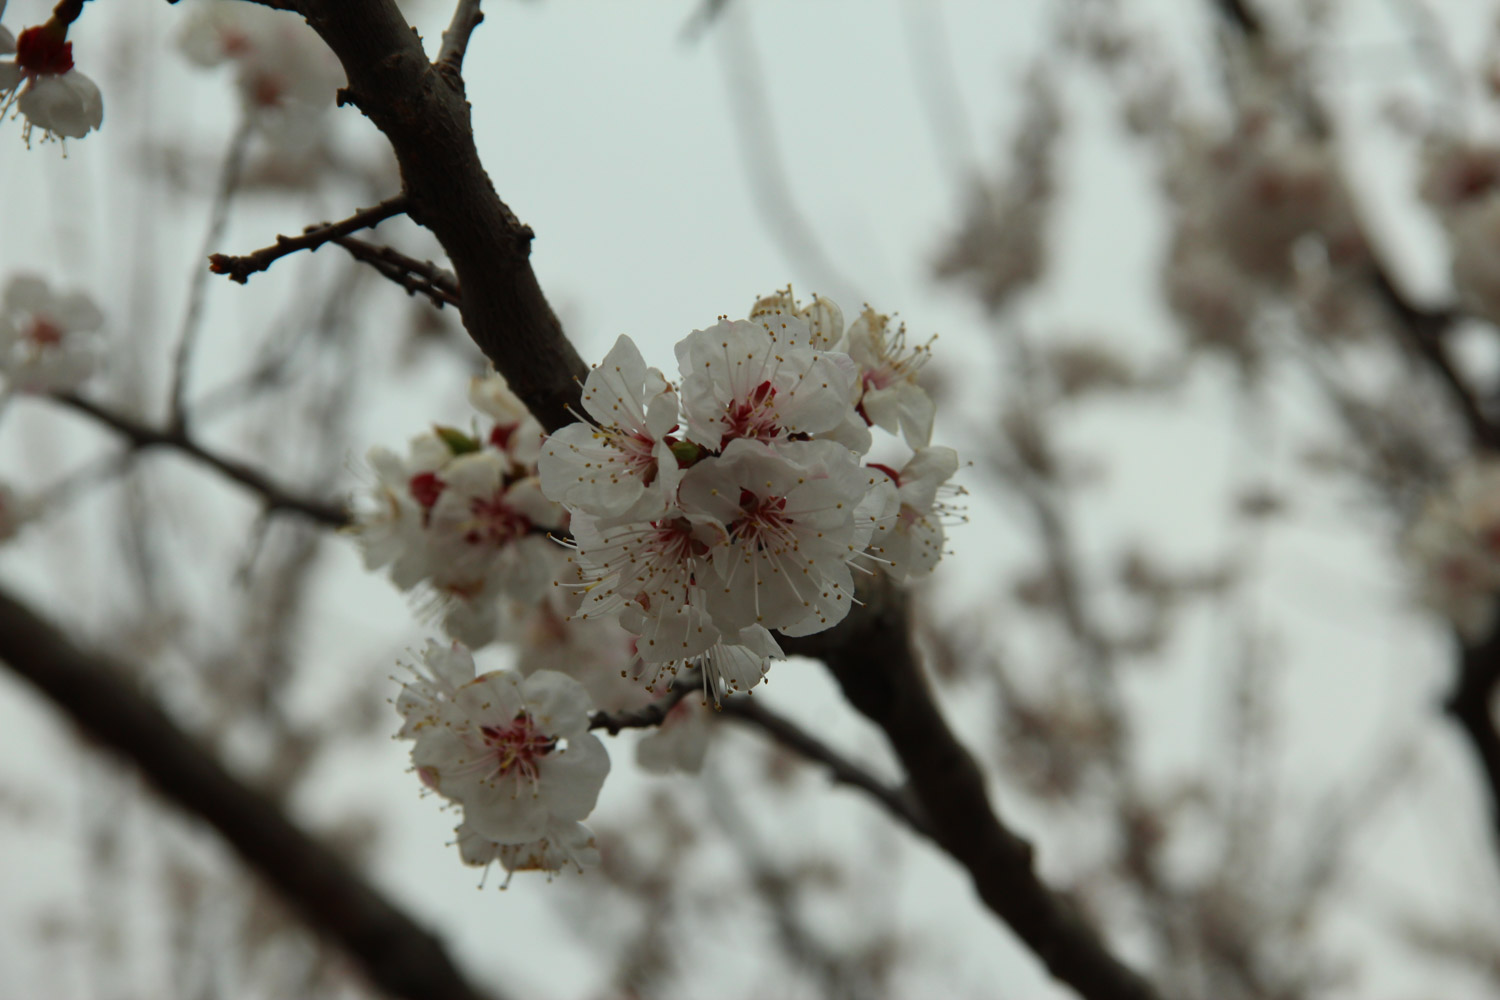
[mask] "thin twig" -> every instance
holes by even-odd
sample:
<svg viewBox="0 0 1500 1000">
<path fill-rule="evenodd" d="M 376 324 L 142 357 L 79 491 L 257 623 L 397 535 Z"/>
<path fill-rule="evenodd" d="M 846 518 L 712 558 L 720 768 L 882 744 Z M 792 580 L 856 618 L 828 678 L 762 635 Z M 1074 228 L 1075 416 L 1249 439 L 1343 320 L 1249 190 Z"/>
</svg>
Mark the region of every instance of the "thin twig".
<svg viewBox="0 0 1500 1000">
<path fill-rule="evenodd" d="M 217 829 L 247 865 L 278 890 L 309 926 L 343 948 L 349 958 L 381 991 L 415 1000 L 480 1000 L 484 995 L 457 970 L 436 937 L 415 922 L 354 870 L 343 856 L 322 845 L 293 824 L 269 798 L 238 781 L 152 701 L 123 679 L 138 672 L 77 648 L 54 624 L 46 621 L 4 592 L 0 592 L 0 659 L 52 701 L 94 742 L 132 761 L 164 798 Z"/>
<path fill-rule="evenodd" d="M 597 712 L 590 717 L 589 729 L 605 729 L 613 736 L 626 729 L 653 728 L 660 726 L 671 711 L 689 692 L 702 690 L 702 683 L 695 671 L 693 677 L 676 680 L 665 695 L 640 709 L 615 713 Z"/>
<path fill-rule="evenodd" d="M 181 428 L 160 430 L 72 394 L 59 394 L 51 397 L 60 403 L 88 416 L 125 437 L 136 451 L 163 446 L 178 451 L 213 469 L 257 494 L 269 510 L 294 512 L 318 523 L 337 528 L 347 527 L 352 521 L 342 506 L 291 494 L 272 482 L 261 472 L 243 463 L 217 455 L 197 443 Z"/>
<path fill-rule="evenodd" d="M 471 109 L 463 93 L 431 61 L 393 0 L 299 0 L 306 19 L 341 60 L 348 82 L 339 99 L 360 109 L 390 140 L 415 217 L 438 238 L 463 290 L 462 319 L 466 330 L 546 430 L 555 430 L 575 421 L 581 383 L 590 370 L 566 337 L 529 261 L 534 234 L 499 197 L 475 146 Z"/>
<path fill-rule="evenodd" d="M 1039 957 L 1054 976 L 1089 1000 L 1151 1000 L 1157 996 L 1153 987 L 1111 953 L 1100 936 L 1066 898 L 1045 884 L 1036 871 L 1033 846 L 1001 821 L 991 805 L 984 772 L 948 726 L 913 651 L 906 599 L 893 585 L 883 579 L 866 596 L 866 603 L 834 630 L 782 642 L 788 654 L 810 656 L 824 661 L 852 705 L 882 728 L 910 778 L 909 789 L 926 813 L 934 841 L 968 871 L 977 894 Z"/>
<path fill-rule="evenodd" d="M 461 297 L 457 281 L 452 274 L 429 261 L 419 261 L 389 247 L 375 245 L 354 237 L 342 237 L 332 240 L 355 258 L 370 265 L 380 274 L 406 290 L 409 295 L 425 295 L 438 309 L 446 304 L 461 307 Z"/>
<path fill-rule="evenodd" d="M 736 721 L 761 730 L 779 744 L 812 763 L 826 767 L 834 781 L 862 790 L 871 796 L 895 818 L 923 836 L 933 840 L 937 838 L 921 807 L 908 790 L 894 788 L 817 738 L 793 722 L 765 707 L 762 702 L 749 697 L 728 699 L 720 706 L 724 715 Z"/>
<path fill-rule="evenodd" d="M 169 399 L 169 424 L 174 427 L 186 426 L 185 392 L 192 357 L 201 326 L 209 273 L 196 265 L 190 280 L 188 297 L 174 358 Z M 214 246 L 222 241 L 227 225 L 230 207 L 240 182 L 249 142 L 253 131 L 251 116 L 245 115 L 230 139 L 200 256 L 207 256 Z"/>
<path fill-rule="evenodd" d="M 406 212 L 408 205 L 407 197 L 403 194 L 395 196 L 369 208 L 359 210 L 344 220 L 307 227 L 302 235 L 294 237 L 278 235 L 275 244 L 242 256 L 217 253 L 209 255 L 209 272 L 225 275 L 237 283 L 245 284 L 251 274 L 266 270 L 273 262 L 292 253 L 304 250 L 314 251 L 325 244 L 358 231 L 376 226 L 386 220 Z"/>
<path fill-rule="evenodd" d="M 442 34 L 439 54 L 435 62 L 438 67 L 450 71 L 456 78 L 460 72 L 472 33 L 484 19 L 479 0 L 458 0 L 448 28 Z"/>
</svg>

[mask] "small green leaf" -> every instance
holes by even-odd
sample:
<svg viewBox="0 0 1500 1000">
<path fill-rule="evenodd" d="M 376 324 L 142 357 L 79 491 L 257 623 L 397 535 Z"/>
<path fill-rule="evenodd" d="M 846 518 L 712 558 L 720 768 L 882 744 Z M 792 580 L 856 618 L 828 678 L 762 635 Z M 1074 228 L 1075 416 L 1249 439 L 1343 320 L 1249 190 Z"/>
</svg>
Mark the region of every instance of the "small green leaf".
<svg viewBox="0 0 1500 1000">
<path fill-rule="evenodd" d="M 447 446 L 452 454 L 456 456 L 479 451 L 481 447 L 481 442 L 456 428 L 434 424 L 434 431 Z"/>
</svg>

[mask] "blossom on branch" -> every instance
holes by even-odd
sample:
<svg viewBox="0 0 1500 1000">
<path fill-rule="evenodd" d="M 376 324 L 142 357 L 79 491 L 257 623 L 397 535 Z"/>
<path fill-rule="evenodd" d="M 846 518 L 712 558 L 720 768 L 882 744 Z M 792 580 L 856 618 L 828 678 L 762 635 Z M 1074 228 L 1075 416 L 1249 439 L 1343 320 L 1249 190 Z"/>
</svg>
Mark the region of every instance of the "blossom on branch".
<svg viewBox="0 0 1500 1000">
<path fill-rule="evenodd" d="M 577 594 L 576 620 L 616 620 L 634 636 L 641 677 L 652 690 L 664 678 L 699 667 L 711 698 L 755 687 L 781 652 L 775 635 L 802 636 L 836 626 L 855 602 L 853 572 L 893 563 L 884 540 L 902 513 L 897 474 L 860 464 L 875 425 L 925 444 L 932 424 L 932 402 L 913 379 L 929 347 L 908 351 L 885 317 L 869 309 L 847 333 L 838 306 L 821 298 L 802 308 L 788 290 L 758 300 L 746 320 L 727 320 L 691 333 L 677 345 L 681 393 L 645 363 L 633 342 L 623 336 L 584 384 L 584 409 L 591 420 L 564 427 L 545 442 L 537 469 L 544 494 L 568 508 L 572 554 L 561 586 Z M 910 521 L 932 548 L 919 559 L 929 569 L 941 549 L 941 528 L 931 542 L 936 483 L 921 461 L 912 471 Z"/>
<path fill-rule="evenodd" d="M 73 390 L 96 369 L 99 361 L 98 345 L 94 334 L 103 326 L 103 315 L 90 298 L 81 292 L 55 293 L 44 279 L 29 273 L 12 276 L 0 301 L 0 374 L 4 375 L 8 388 L 31 391 Z"/>
<path fill-rule="evenodd" d="M 499 845 L 521 845 L 540 840 L 551 830 L 580 821 L 591 813 L 610 764 L 602 743 L 587 731 L 589 702 L 583 688 L 570 677 L 546 670 L 524 678 L 512 671 L 495 671 L 475 676 L 472 656 L 456 642 L 449 651 L 432 642 L 423 655 L 425 670 L 412 669 L 417 679 L 407 683 L 397 704 L 404 721 L 400 736 L 413 740 L 412 761 L 425 786 L 462 807 L 466 824 L 476 834 Z"/>
<path fill-rule="evenodd" d="M 235 69 L 235 80 L 245 111 L 259 127 L 279 140 L 304 141 L 316 135 L 322 115 L 333 106 L 336 90 L 345 83 L 342 68 L 331 50 L 303 20 L 288 13 L 234 0 L 197 0 L 178 38 L 179 48 L 190 61 L 205 68 L 231 63 Z"/>
<path fill-rule="evenodd" d="M 53 138 L 80 138 L 101 125 L 103 113 L 102 96 L 96 84 L 73 67 L 72 43 L 66 40 L 67 27 L 50 19 L 46 24 L 25 29 L 14 39 L 5 28 L 0 28 L 0 55 L 12 55 L 10 60 L 0 60 L 0 117 L 14 109 L 26 118 L 22 135 L 29 144 L 32 129 L 41 129 L 45 140 Z"/>
</svg>

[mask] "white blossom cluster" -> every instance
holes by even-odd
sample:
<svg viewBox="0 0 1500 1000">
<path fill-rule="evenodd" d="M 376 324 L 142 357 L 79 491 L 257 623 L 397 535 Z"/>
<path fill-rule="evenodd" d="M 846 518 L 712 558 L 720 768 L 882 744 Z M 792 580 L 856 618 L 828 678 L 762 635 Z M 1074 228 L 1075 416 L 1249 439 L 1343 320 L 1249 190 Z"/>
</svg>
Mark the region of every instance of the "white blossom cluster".
<svg viewBox="0 0 1500 1000">
<path fill-rule="evenodd" d="M 1421 598 L 1428 607 L 1450 620 L 1467 642 L 1476 643 L 1488 638 L 1496 624 L 1496 601 L 1500 594 L 1500 462 L 1489 458 L 1460 467 L 1442 490 L 1428 497 L 1407 531 L 1404 549 L 1418 573 Z"/>
<path fill-rule="evenodd" d="M 81 292 L 57 292 L 40 276 L 25 273 L 12 276 L 0 297 L 0 372 L 7 392 L 73 390 L 93 372 L 101 360 L 96 334 L 103 325 L 103 315 L 91 299 Z"/>
<path fill-rule="evenodd" d="M 757 302 L 747 320 L 727 320 L 690 334 L 676 346 L 681 382 L 676 386 L 645 362 L 633 342 L 623 335 L 584 384 L 583 407 L 590 421 L 567 426 L 546 440 L 538 465 L 543 492 L 569 509 L 573 551 L 565 584 L 583 593 L 579 619 L 616 618 L 637 638 L 636 652 L 652 680 L 698 666 L 711 696 L 754 688 L 780 650 L 773 632 L 794 638 L 831 628 L 846 616 L 854 597 L 853 568 L 877 563 L 896 578 L 928 572 L 941 554 L 942 532 L 935 509 L 937 487 L 957 470 L 956 453 L 929 445 L 934 405 L 915 377 L 929 355 L 929 345 L 908 346 L 903 331 L 869 308 L 846 330 L 838 307 L 820 297 L 801 308 L 787 291 Z M 916 453 L 901 471 L 861 461 L 872 444 L 871 426 L 900 434 Z"/>
<path fill-rule="evenodd" d="M 470 400 L 485 418 L 485 426 L 468 431 L 442 426 L 412 439 L 405 458 L 381 446 L 371 450 L 367 459 L 378 479 L 372 506 L 356 514 L 368 569 L 389 568 L 391 579 L 402 589 L 424 588 L 442 614 L 446 632 L 475 648 L 497 638 L 506 600 L 531 607 L 544 602 L 563 564 L 563 554 L 548 534 L 566 529 L 567 512 L 543 496 L 535 467 L 543 430 L 497 375 L 471 383 Z"/>
<path fill-rule="evenodd" d="M 179 48 L 191 62 L 206 69 L 226 64 L 234 68 L 236 87 L 248 119 L 270 138 L 278 142 L 305 145 L 316 139 L 324 113 L 333 107 L 336 90 L 346 81 L 338 60 L 319 36 L 303 21 L 267 7 L 230 0 L 196 0 L 178 37 Z"/>
<path fill-rule="evenodd" d="M 462 860 L 484 868 L 497 861 L 509 871 L 540 869 L 554 872 L 570 864 L 579 869 L 598 863 L 592 834 L 581 822 L 592 810 L 610 766 L 602 742 L 588 732 L 589 697 L 577 680 L 546 669 L 526 676 L 508 670 L 477 674 L 472 655 L 458 642 L 448 648 L 430 641 L 396 703 L 403 722 L 397 737 L 413 740 L 412 763 L 425 786 L 460 807 L 464 817 L 456 832 Z"/>
<path fill-rule="evenodd" d="M 472 382 L 469 399 L 481 416 L 471 428 L 438 427 L 413 439 L 404 456 L 378 446 L 368 455 L 377 483 L 355 527 L 369 568 L 387 570 L 398 587 L 420 594 L 450 636 L 474 648 L 498 640 L 514 647 L 516 669 L 476 676 L 466 647 L 431 644 L 397 702 L 423 783 L 462 807 L 460 857 L 472 864 L 552 870 L 591 863 L 592 842 L 582 826 L 608 767 L 601 746 L 587 731 L 588 710 L 635 710 L 671 693 L 662 680 L 697 669 L 712 700 L 756 686 L 781 650 L 777 637 L 813 634 L 840 622 L 855 601 L 854 572 L 883 572 L 900 581 L 929 573 L 941 557 L 957 453 L 930 443 L 935 405 L 917 381 L 931 344 L 908 344 L 904 328 L 868 307 L 847 329 L 838 307 L 821 297 L 802 307 L 788 290 L 758 301 L 748 316 L 692 332 L 677 345 L 678 382 L 651 368 L 629 337 L 622 337 L 583 383 L 581 420 L 547 436 L 497 374 Z M 697 770 L 711 733 L 706 703 L 680 699 L 637 751 L 642 766 L 651 771 Z M 868 460 L 879 427 L 909 456 L 890 463 Z"/>
<path fill-rule="evenodd" d="M 1332 315 L 1343 306 L 1344 277 L 1365 263 L 1365 247 L 1333 147 L 1278 115 L 1266 101 L 1251 99 L 1240 108 L 1232 128 L 1221 136 L 1183 124 L 1175 134 L 1175 161 L 1166 170 L 1166 188 L 1179 210 L 1163 275 L 1165 295 L 1192 345 L 1228 354 L 1248 372 L 1257 369 L 1261 349 L 1255 330 L 1267 297 L 1296 290 L 1307 306 Z M 1319 253 L 1297 255 L 1297 246 L 1317 246 Z M 1313 328 L 1330 329 L 1326 321 Z"/>
<path fill-rule="evenodd" d="M 23 136 L 28 143 L 33 130 L 40 129 L 44 138 L 80 138 L 101 125 L 103 114 L 102 94 L 96 84 L 74 68 L 71 42 L 67 40 L 67 28 L 52 19 L 43 24 L 26 28 L 17 36 L 0 25 L 0 119 L 13 111 L 25 117 Z M 7 5 L 0 1 L 0 16 Z"/>
</svg>

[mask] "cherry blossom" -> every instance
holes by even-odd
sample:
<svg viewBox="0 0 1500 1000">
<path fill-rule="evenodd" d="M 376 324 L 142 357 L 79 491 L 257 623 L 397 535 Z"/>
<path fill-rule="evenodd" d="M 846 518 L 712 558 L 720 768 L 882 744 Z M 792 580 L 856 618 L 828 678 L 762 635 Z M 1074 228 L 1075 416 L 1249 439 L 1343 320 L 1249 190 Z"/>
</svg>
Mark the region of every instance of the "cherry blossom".
<svg viewBox="0 0 1500 1000">
<path fill-rule="evenodd" d="M 103 315 L 88 296 L 79 292 L 55 293 L 44 279 L 30 274 L 18 274 L 11 279 L 0 302 L 0 369 L 11 388 L 38 391 L 74 389 L 94 371 L 99 359 L 94 333 L 102 327 Z"/>
<path fill-rule="evenodd" d="M 545 433 L 541 425 L 530 413 L 523 402 L 510 390 L 503 376 L 493 371 L 471 380 L 468 396 L 471 405 L 490 421 L 490 427 L 482 436 L 484 443 L 504 453 L 517 469 L 532 469 L 538 460 Z"/>
<path fill-rule="evenodd" d="M 708 552 L 716 576 L 707 590 L 714 622 L 724 629 L 756 625 L 800 636 L 833 626 L 848 613 L 853 589 L 848 563 L 866 548 L 874 525 L 857 521 L 856 511 L 872 489 L 890 489 L 884 477 L 864 469 L 850 450 L 830 441 L 789 442 L 776 451 L 755 440 L 736 439 L 714 461 L 701 463 L 686 473 L 680 490 L 685 511 L 710 517 L 724 528 Z"/>
<path fill-rule="evenodd" d="M 904 323 L 892 330 L 889 318 L 867 307 L 850 327 L 847 336 L 849 354 L 859 367 L 862 389 L 857 408 L 868 423 L 893 433 L 900 432 L 911 447 L 919 448 L 929 444 L 935 411 L 933 400 L 917 382 L 917 376 L 931 356 L 931 341 L 917 345 L 908 345 Z"/>
<path fill-rule="evenodd" d="M 28 142 L 33 128 L 42 129 L 45 138 L 80 138 L 101 125 L 103 113 L 102 96 L 96 84 L 73 67 L 72 43 L 66 40 L 67 27 L 49 19 L 45 24 L 24 29 L 13 41 L 8 31 L 0 28 L 0 54 L 15 54 L 13 59 L 0 61 L 0 116 L 14 108 L 27 118 L 22 134 Z"/>
<path fill-rule="evenodd" d="M 407 665 L 412 677 L 404 683 L 395 705 L 404 720 L 396 738 L 413 740 L 423 727 L 439 724 L 442 707 L 453 702 L 459 688 L 475 679 L 476 669 L 472 654 L 462 643 L 455 642 L 447 646 L 430 639 L 418 663 Z"/>
<path fill-rule="evenodd" d="M 497 862 L 507 871 L 507 877 L 501 888 L 508 887 L 511 875 L 518 871 L 542 871 L 557 873 L 570 866 L 579 872 L 599 865 L 600 856 L 592 831 L 580 823 L 562 823 L 550 828 L 539 839 L 519 844 L 507 844 L 496 842 L 476 830 L 472 824 L 465 822 L 456 829 L 456 840 L 463 864 L 486 869 Z"/>
<path fill-rule="evenodd" d="M 709 329 L 694 331 L 676 346 L 688 440 L 716 452 L 738 438 L 777 443 L 814 436 L 838 428 L 846 416 L 856 375 L 845 356 L 810 348 L 812 333 L 805 319 L 783 315 L 777 328 L 746 320 L 722 321 Z"/>
<path fill-rule="evenodd" d="M 480 587 L 486 578 L 500 579 L 502 592 L 519 600 L 535 600 L 555 578 L 549 557 L 557 548 L 545 538 L 545 531 L 562 525 L 562 511 L 543 496 L 537 477 L 511 478 L 503 459 L 492 450 L 459 455 L 438 471 L 437 496 L 432 502 L 427 523 L 432 582 L 438 587 L 459 593 Z"/>
<path fill-rule="evenodd" d="M 706 612 L 707 596 L 699 579 L 706 581 L 711 573 L 708 552 L 724 533 L 723 526 L 707 518 L 690 519 L 682 510 L 674 509 L 651 521 L 606 525 L 590 514 L 575 510 L 571 520 L 574 554 L 569 560 L 573 570 L 567 582 L 577 588 L 581 595 L 577 618 L 617 617 L 630 607 L 633 618 L 623 624 L 642 639 L 637 644 L 638 653 L 659 663 L 662 657 L 690 658 L 701 654 L 721 637 Z"/>
<path fill-rule="evenodd" d="M 886 318 L 869 310 L 846 333 L 838 306 L 818 297 L 803 307 L 789 288 L 756 301 L 747 320 L 728 320 L 689 334 L 676 348 L 682 378 L 680 396 L 623 336 L 584 385 L 584 407 L 594 422 L 570 425 L 546 440 L 538 464 L 542 492 L 568 508 L 572 550 L 560 589 L 577 597 L 571 617 L 583 621 L 616 620 L 633 636 L 639 676 L 649 688 L 688 669 L 702 669 L 706 696 L 754 688 L 781 651 L 773 632 L 795 637 L 830 628 L 845 617 L 854 601 L 853 569 L 893 565 L 882 541 L 899 523 L 898 475 L 859 464 L 872 441 L 864 401 L 882 424 L 924 444 L 931 430 L 932 403 L 914 379 L 930 347 L 908 348 Z M 920 461 L 913 467 L 907 530 L 898 544 L 905 554 L 916 531 L 940 554 L 942 534 L 931 544 L 936 484 Z M 900 574 L 920 557 L 902 555 Z M 859 353 L 858 359 L 837 350 L 846 343 Z"/>
<path fill-rule="evenodd" d="M 344 74 L 336 57 L 318 35 L 302 20 L 271 9 L 232 0 L 199 0 L 191 11 L 178 38 L 179 48 L 190 61 L 205 68 L 232 62 L 236 72 L 236 83 L 243 105 L 255 123 L 278 138 L 298 142 L 315 138 L 320 117 L 333 106 L 336 91 L 344 82 Z"/>
<path fill-rule="evenodd" d="M 952 448 L 932 446 L 917 451 L 899 471 L 883 465 L 871 466 L 887 474 L 898 489 L 899 513 L 879 539 L 876 548 L 879 555 L 886 563 L 886 570 L 894 579 L 903 580 L 929 574 L 941 558 L 944 539 L 943 516 L 953 512 L 951 507 L 938 499 L 939 492 L 959 468 L 958 455 Z"/>
<path fill-rule="evenodd" d="M 779 327 L 779 318 L 786 316 L 794 317 L 807 324 L 809 336 L 808 346 L 821 351 L 843 351 L 844 317 L 836 303 L 816 295 L 808 306 L 800 306 L 789 286 L 783 290 L 761 298 L 752 307 L 748 315 L 749 320 L 761 322 L 769 331 Z"/>
<path fill-rule="evenodd" d="M 582 820 L 592 811 L 610 764 L 601 742 L 588 732 L 588 697 L 576 680 L 553 671 L 541 671 L 524 678 L 511 670 L 484 673 L 441 698 L 428 701 L 436 709 L 413 728 L 412 762 L 426 786 L 463 806 L 466 822 L 475 833 L 499 844 L 524 844 L 545 837 L 549 829 Z M 440 690 L 435 680 L 430 690 Z"/>
<path fill-rule="evenodd" d="M 595 709 L 610 713 L 642 708 L 652 697 L 644 686 L 643 667 L 636 652 L 637 638 L 612 617 L 576 618 L 581 593 L 564 587 L 553 587 L 535 603 L 511 602 L 500 638 L 516 647 L 518 670 L 528 675 L 539 670 L 552 670 L 569 675 L 583 684 Z"/>
<path fill-rule="evenodd" d="M 406 459 L 379 445 L 371 449 L 366 460 L 377 478 L 371 503 L 355 512 L 355 533 L 362 548 L 367 569 L 376 570 L 389 565 L 391 579 L 400 589 L 407 590 L 417 585 L 429 572 L 428 555 L 422 541 L 422 532 L 430 517 L 431 508 L 445 487 L 437 472 L 453 457 L 448 447 L 436 434 L 428 433 L 412 438 Z"/>
<path fill-rule="evenodd" d="M 539 468 L 544 492 L 557 502 L 587 510 L 604 520 L 649 520 L 669 507 L 681 474 L 671 446 L 680 443 L 669 435 L 678 427 L 678 396 L 656 368 L 647 368 L 633 341 L 622 335 L 601 363 L 591 371 L 583 386 L 582 406 L 594 424 L 579 422 L 563 428 L 546 440 Z"/>
</svg>

